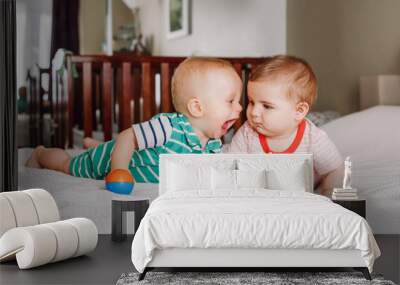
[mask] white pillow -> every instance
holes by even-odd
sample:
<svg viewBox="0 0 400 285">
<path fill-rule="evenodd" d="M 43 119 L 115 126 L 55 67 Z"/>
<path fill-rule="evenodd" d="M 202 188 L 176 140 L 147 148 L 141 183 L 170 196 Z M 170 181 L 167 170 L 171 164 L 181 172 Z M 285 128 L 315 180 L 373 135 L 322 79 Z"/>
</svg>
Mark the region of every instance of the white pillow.
<svg viewBox="0 0 400 285">
<path fill-rule="evenodd" d="M 223 169 L 215 168 L 213 167 L 211 172 L 212 174 L 212 189 L 215 190 L 229 190 L 231 191 L 236 190 L 236 170 L 228 169 Z"/>
<path fill-rule="evenodd" d="M 220 169 L 212 168 L 212 178 L 213 190 L 219 191 L 222 190 L 228 190 L 232 191 L 241 189 L 242 188 L 267 188 L 267 178 L 265 169 L 259 171 L 255 170 L 242 170 Z"/>
<path fill-rule="evenodd" d="M 211 167 L 206 166 L 186 165 L 182 164 L 170 163 L 168 166 L 168 171 L 167 186 L 166 184 L 167 191 L 181 191 L 197 189 L 211 189 L 212 186 L 211 181 Z"/>
<path fill-rule="evenodd" d="M 266 171 L 267 188 L 274 190 L 284 190 L 303 191 L 307 191 L 310 182 L 308 181 L 307 176 L 309 170 L 307 165 L 304 160 L 291 159 L 288 155 L 286 160 L 281 157 L 276 157 L 276 159 L 238 159 L 238 167 L 240 170 L 255 171 L 260 171 L 261 168 Z"/>
<path fill-rule="evenodd" d="M 256 171 L 258 170 L 236 170 L 236 174 L 237 188 L 268 188 L 267 179 L 267 172 L 264 168 L 263 170 Z"/>
<path fill-rule="evenodd" d="M 298 163 L 300 162 L 294 162 L 285 164 L 282 165 L 278 165 L 272 169 L 269 169 L 267 172 L 268 189 L 277 190 L 305 191 L 306 191 L 307 187 L 305 163 L 304 162 Z"/>
</svg>

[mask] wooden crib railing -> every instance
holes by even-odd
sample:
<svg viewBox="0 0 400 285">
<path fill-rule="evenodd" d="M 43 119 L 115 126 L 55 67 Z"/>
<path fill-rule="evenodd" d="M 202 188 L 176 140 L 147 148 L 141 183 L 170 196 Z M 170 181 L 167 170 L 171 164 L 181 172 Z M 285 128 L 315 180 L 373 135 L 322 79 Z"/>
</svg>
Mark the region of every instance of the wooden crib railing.
<svg viewBox="0 0 400 285">
<path fill-rule="evenodd" d="M 98 55 L 94 56 L 86 56 L 68 55 L 66 59 L 67 75 L 67 82 L 58 79 L 52 84 L 67 84 L 66 93 L 64 88 L 55 87 L 56 91 L 53 95 L 53 107 L 54 113 L 56 145 L 60 147 L 73 147 L 73 127 L 77 126 L 83 130 L 84 136 L 91 137 L 94 131 L 101 131 L 105 141 L 111 139 L 113 131 L 118 132 L 130 127 L 134 123 L 149 119 L 154 115 L 160 112 L 174 112 L 171 94 L 171 77 L 178 64 L 186 58 L 182 57 L 172 57 L 134 56 L 118 54 L 111 56 Z M 252 67 L 260 63 L 266 58 L 225 58 L 232 63 L 238 73 L 245 82 Z M 243 111 L 243 117 L 236 123 L 235 128 L 239 127 L 245 119 L 245 115 Z M 246 105 L 243 95 L 242 105 Z"/>
</svg>

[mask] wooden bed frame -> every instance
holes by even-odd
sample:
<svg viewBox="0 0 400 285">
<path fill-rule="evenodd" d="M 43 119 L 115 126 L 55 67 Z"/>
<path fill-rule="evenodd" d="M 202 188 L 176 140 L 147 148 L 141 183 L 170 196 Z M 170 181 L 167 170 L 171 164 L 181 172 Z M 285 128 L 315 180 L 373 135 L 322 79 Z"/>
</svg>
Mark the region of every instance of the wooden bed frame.
<svg viewBox="0 0 400 285">
<path fill-rule="evenodd" d="M 94 131 L 101 131 L 104 141 L 111 140 L 113 132 L 119 132 L 135 123 L 149 119 L 154 115 L 160 112 L 174 112 L 171 96 L 171 80 L 174 70 L 186 57 L 137 56 L 126 54 L 116 54 L 112 56 L 98 55 L 66 55 L 64 60 L 67 76 L 63 78 L 63 73 L 57 72 L 51 83 L 56 86 L 50 86 L 49 98 L 51 106 L 51 116 L 53 121 L 54 131 L 53 145 L 62 148 L 69 148 L 73 146 L 74 127 L 81 129 L 84 137 L 91 137 Z M 36 82 L 41 79 L 32 77 L 33 88 L 28 89 L 33 107 L 30 114 L 36 122 L 31 124 L 39 126 L 42 121 L 42 100 L 41 89 Z M 230 61 L 244 82 L 247 80 L 250 70 L 267 58 L 224 58 Z M 245 112 L 233 128 L 237 129 L 245 120 Z M 43 69 L 42 73 L 52 73 L 52 69 Z M 242 96 L 242 105 L 246 105 L 245 100 L 246 96 Z M 155 98 L 158 93 L 160 98 Z M 42 137 L 42 133 L 36 135 Z"/>
</svg>

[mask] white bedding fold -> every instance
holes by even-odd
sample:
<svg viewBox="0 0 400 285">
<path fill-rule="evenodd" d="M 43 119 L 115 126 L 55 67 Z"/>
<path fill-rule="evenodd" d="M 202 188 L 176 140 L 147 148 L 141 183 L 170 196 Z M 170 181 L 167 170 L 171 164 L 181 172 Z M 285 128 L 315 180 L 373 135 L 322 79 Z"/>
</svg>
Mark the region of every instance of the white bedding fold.
<svg viewBox="0 0 400 285">
<path fill-rule="evenodd" d="M 163 194 L 153 202 L 141 223 L 132 243 L 132 261 L 137 270 L 141 273 L 151 260 L 155 249 L 174 248 L 245 248 L 336 249 L 359 249 L 367 267 L 372 271 L 374 260 L 381 254 L 367 222 L 360 216 L 332 202 L 328 198 L 310 193 L 294 191 L 277 191 L 254 189 L 233 192 L 221 192 L 219 196 L 209 196 L 202 192 L 201 196 L 197 190 Z"/>
</svg>

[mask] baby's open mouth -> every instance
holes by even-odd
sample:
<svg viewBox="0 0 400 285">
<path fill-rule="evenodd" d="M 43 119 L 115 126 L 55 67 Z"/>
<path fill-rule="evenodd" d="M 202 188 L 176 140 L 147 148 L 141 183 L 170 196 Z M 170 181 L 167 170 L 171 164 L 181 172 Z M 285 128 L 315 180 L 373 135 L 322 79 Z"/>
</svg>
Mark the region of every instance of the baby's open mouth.
<svg viewBox="0 0 400 285">
<path fill-rule="evenodd" d="M 222 129 L 226 131 L 234 124 L 237 119 L 232 119 L 227 121 L 223 124 Z"/>
</svg>

